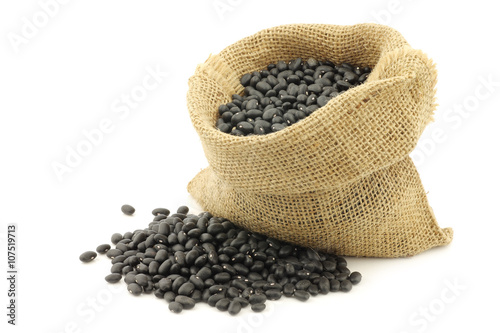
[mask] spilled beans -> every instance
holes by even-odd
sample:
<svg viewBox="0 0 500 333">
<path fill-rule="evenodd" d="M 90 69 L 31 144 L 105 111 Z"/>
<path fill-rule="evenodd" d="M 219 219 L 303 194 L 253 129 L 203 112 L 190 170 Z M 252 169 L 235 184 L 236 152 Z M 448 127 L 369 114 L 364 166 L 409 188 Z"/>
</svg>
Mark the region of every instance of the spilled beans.
<svg viewBox="0 0 500 333">
<path fill-rule="evenodd" d="M 84 252 L 80 257 L 81 262 L 90 262 L 100 253 L 111 259 L 110 274 L 104 278 L 109 283 L 117 283 L 123 279 L 130 294 L 137 296 L 144 294 L 152 294 L 167 301 L 170 312 L 176 313 L 194 308 L 197 302 L 205 302 L 220 311 L 226 311 L 232 315 L 238 314 L 242 309 L 247 307 L 256 312 L 264 311 L 267 301 L 279 299 L 283 297 L 293 297 L 300 301 L 306 301 L 312 296 L 338 291 L 349 292 L 353 286 L 361 281 L 361 273 L 350 271 L 344 258 L 287 243 L 239 228 L 226 219 L 214 216 L 208 212 L 203 212 L 197 215 L 189 213 L 189 207 L 181 206 L 173 215 L 168 209 L 160 208 L 153 210 L 153 221 L 145 228 L 122 234 L 116 233 L 111 236 L 111 242 L 116 245 L 114 249 L 108 244 L 99 245 L 95 251 Z"/>
</svg>

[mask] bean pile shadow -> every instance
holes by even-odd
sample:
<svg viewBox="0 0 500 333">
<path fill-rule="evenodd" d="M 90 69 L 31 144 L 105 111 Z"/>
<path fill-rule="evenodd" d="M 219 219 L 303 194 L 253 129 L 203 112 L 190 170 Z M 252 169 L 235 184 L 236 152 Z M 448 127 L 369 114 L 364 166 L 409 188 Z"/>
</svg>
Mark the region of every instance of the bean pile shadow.
<svg viewBox="0 0 500 333">
<path fill-rule="evenodd" d="M 175 214 L 170 215 L 170 211 L 164 207 L 153 210 L 154 218 L 147 228 L 121 234 L 117 232 L 110 237 L 115 248 L 108 244 L 99 245 L 95 251 L 85 251 L 80 258 L 83 262 L 91 262 L 98 254 L 105 254 L 112 261 L 111 273 L 104 278 L 108 283 L 117 283 L 123 278 L 131 295 L 152 294 L 168 302 L 170 311 L 175 313 L 194 308 L 197 302 L 205 302 L 221 311 L 235 315 L 248 305 L 255 312 L 264 311 L 267 300 L 277 300 L 284 296 L 306 301 L 312 296 L 340 291 L 349 292 L 353 286 L 361 281 L 361 273 L 349 271 L 345 258 L 317 252 L 312 249 L 290 244 L 236 227 L 232 222 L 204 211 L 197 215 L 189 213 L 189 208 L 181 205 Z"/>
</svg>

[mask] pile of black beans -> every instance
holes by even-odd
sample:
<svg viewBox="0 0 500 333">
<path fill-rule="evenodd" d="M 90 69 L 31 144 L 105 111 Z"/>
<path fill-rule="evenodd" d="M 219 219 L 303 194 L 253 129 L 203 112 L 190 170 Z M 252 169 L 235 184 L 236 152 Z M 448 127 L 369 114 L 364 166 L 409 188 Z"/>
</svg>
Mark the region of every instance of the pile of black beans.
<svg viewBox="0 0 500 333">
<path fill-rule="evenodd" d="M 240 81 L 244 88 L 244 96 L 236 94 L 232 95 L 232 102 L 218 106 L 219 116 L 216 126 L 222 132 L 238 136 L 261 135 L 279 131 L 305 118 L 322 106 L 326 105 L 328 101 L 349 89 L 363 83 L 371 71 L 369 67 L 362 68 L 346 63 L 336 65 L 329 61 L 319 61 L 310 57 L 307 61 L 297 58 L 289 62 L 279 61 L 275 64 L 268 65 L 266 70 L 257 71 L 243 75 Z"/>
<path fill-rule="evenodd" d="M 188 207 L 180 206 L 176 213 L 171 215 L 169 209 L 159 208 L 153 210 L 154 217 L 148 228 L 122 234 L 116 233 L 111 236 L 111 242 L 116 245 L 114 249 L 108 244 L 102 244 L 93 251 L 84 252 L 79 259 L 84 262 L 91 262 L 100 252 L 112 260 L 111 273 L 104 278 L 108 283 L 118 283 L 123 277 L 129 292 L 136 296 L 153 293 L 157 297 L 167 301 L 172 312 L 179 313 L 183 310 L 193 308 L 197 302 L 205 302 L 221 311 L 227 311 L 234 316 L 243 308 L 249 306 L 254 311 L 259 312 L 264 310 L 266 301 L 279 299 L 283 296 L 305 301 L 311 296 L 339 291 L 347 292 L 362 279 L 359 271 L 351 273 L 344 258 L 317 252 L 311 249 L 290 244 L 236 227 L 233 223 L 223 218 L 213 216 L 206 211 L 197 215 L 188 213 Z"/>
</svg>

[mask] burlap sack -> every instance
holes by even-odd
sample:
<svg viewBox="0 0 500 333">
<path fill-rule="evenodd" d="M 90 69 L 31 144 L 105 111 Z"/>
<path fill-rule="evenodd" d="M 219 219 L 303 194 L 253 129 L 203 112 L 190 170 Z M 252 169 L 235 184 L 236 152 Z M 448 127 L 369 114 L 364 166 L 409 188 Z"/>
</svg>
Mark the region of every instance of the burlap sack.
<svg viewBox="0 0 500 333">
<path fill-rule="evenodd" d="M 247 229 L 298 244 L 341 255 L 380 257 L 410 256 L 435 246 L 447 244 L 452 240 L 452 229 L 440 229 L 429 205 L 417 171 L 409 155 L 425 127 L 432 119 L 435 103 L 436 70 L 433 63 L 421 51 L 413 49 L 397 31 L 383 25 L 363 24 L 349 26 L 296 24 L 270 28 L 236 42 L 198 66 L 190 80 L 187 101 L 191 120 L 200 138 L 209 166 L 198 174 L 188 185 L 188 190 L 203 207 L 215 215 L 224 217 Z M 231 95 L 244 91 L 238 80 L 243 74 L 264 68 L 271 63 L 298 57 L 343 62 L 374 68 L 365 83 L 340 95 L 305 119 L 279 132 L 260 136 L 238 137 L 220 132 L 215 126 L 219 105 L 231 101 Z"/>
</svg>

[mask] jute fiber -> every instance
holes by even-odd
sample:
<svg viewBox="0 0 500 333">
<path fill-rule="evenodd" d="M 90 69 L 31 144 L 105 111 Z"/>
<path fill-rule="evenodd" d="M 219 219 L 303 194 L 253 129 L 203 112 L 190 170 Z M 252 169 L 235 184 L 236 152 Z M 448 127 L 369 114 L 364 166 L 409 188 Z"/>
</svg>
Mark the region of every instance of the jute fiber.
<svg viewBox="0 0 500 333">
<path fill-rule="evenodd" d="M 190 78 L 187 100 L 190 117 L 199 136 L 209 165 L 188 184 L 188 190 L 203 208 L 218 216 L 224 217 L 247 229 L 297 244 L 336 254 L 350 256 L 389 257 L 411 256 L 435 246 L 448 244 L 452 239 L 452 229 L 439 227 L 428 201 L 417 171 L 409 155 L 427 124 L 432 121 L 435 104 L 436 69 L 431 60 L 419 50 L 412 49 L 399 32 L 386 26 L 374 24 L 362 24 L 347 26 L 316 24 L 294 24 L 266 29 L 232 44 L 197 67 L 194 75 Z M 219 105 L 230 102 L 232 93 L 244 93 L 239 81 L 243 74 L 265 68 L 269 64 L 298 57 L 367 66 L 373 69 L 366 82 L 330 100 L 328 104 L 301 121 L 278 132 L 260 136 L 238 137 L 221 132 L 215 127 Z"/>
</svg>

